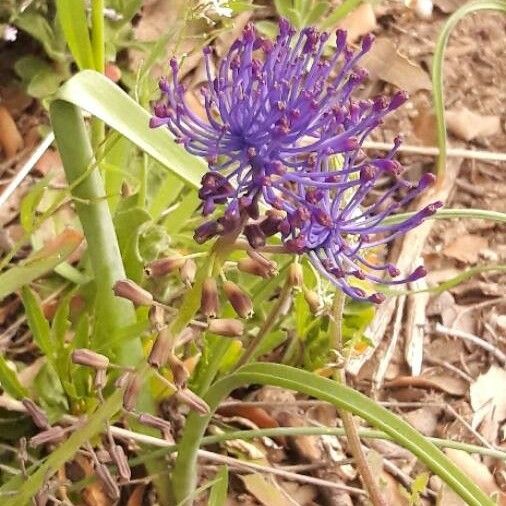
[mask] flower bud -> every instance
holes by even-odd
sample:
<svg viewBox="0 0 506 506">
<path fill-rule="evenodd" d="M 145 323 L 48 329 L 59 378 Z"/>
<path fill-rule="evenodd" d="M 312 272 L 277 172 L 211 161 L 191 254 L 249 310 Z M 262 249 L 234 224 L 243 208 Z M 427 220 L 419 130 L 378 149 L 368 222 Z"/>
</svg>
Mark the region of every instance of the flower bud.
<svg viewBox="0 0 506 506">
<path fill-rule="evenodd" d="M 134 409 L 140 390 L 141 385 L 141 381 L 139 377 L 136 373 L 130 372 L 128 378 L 124 392 L 123 397 L 123 406 L 125 410 L 130 411 Z"/>
<path fill-rule="evenodd" d="M 208 331 L 225 337 L 239 337 L 243 335 L 244 331 L 244 326 L 242 322 L 238 320 L 232 319 L 215 319 L 210 321 L 208 327 Z"/>
<path fill-rule="evenodd" d="M 288 281 L 289 285 L 296 288 L 301 288 L 303 281 L 303 271 L 302 266 L 298 263 L 293 263 L 289 265 L 288 274 Z"/>
<path fill-rule="evenodd" d="M 109 365 L 109 359 L 105 356 L 88 349 L 84 348 L 80 348 L 73 351 L 71 357 L 73 363 L 80 365 L 91 367 L 97 369 L 106 369 Z"/>
<path fill-rule="evenodd" d="M 274 275 L 271 269 L 265 265 L 254 259 L 250 258 L 240 259 L 237 266 L 240 271 L 246 273 L 250 274 L 264 278 L 270 278 Z"/>
<path fill-rule="evenodd" d="M 186 328 L 182 330 L 180 334 L 176 337 L 175 342 L 175 347 L 178 347 L 183 345 L 190 341 L 194 340 L 198 335 L 198 331 L 193 327 L 186 327 Z"/>
<path fill-rule="evenodd" d="M 216 282 L 214 278 L 207 278 L 203 284 L 201 298 L 201 312 L 208 318 L 215 318 L 217 315 L 219 306 L 219 302 L 217 286 Z"/>
<path fill-rule="evenodd" d="M 207 403 L 200 397 L 188 388 L 183 389 L 179 390 L 174 394 L 180 401 L 188 405 L 190 409 L 195 411 L 200 414 L 206 415 L 210 413 L 210 409 Z"/>
<path fill-rule="evenodd" d="M 166 275 L 170 273 L 183 266 L 186 260 L 180 255 L 176 255 L 171 257 L 163 258 L 155 260 L 148 264 L 146 271 L 147 275 L 151 277 L 161 277 Z"/>
<path fill-rule="evenodd" d="M 307 303 L 312 314 L 316 315 L 319 314 L 322 308 L 322 303 L 317 293 L 311 290 L 304 286 L 303 287 L 303 295 L 306 302 Z"/>
<path fill-rule="evenodd" d="M 242 318 L 251 318 L 253 314 L 253 307 L 251 299 L 238 285 L 231 281 L 226 280 L 223 285 L 223 288 L 227 298 L 231 304 L 237 314 Z"/>
<path fill-rule="evenodd" d="M 104 388 L 106 386 L 107 382 L 107 370 L 105 369 L 97 369 L 95 373 L 94 382 L 94 387 L 96 390 L 100 390 Z"/>
<path fill-rule="evenodd" d="M 120 498 L 120 490 L 116 482 L 110 472 L 107 466 L 103 464 L 97 464 L 95 467 L 96 474 L 99 477 L 103 484 L 107 494 L 111 499 L 115 501 Z"/>
<path fill-rule="evenodd" d="M 259 248 L 264 246 L 266 242 L 266 237 L 260 226 L 257 224 L 252 224 L 244 226 L 244 233 L 251 247 L 255 249 Z"/>
<path fill-rule="evenodd" d="M 142 288 L 132 281 L 128 279 L 124 279 L 116 282 L 113 288 L 114 293 L 116 296 L 130 300 L 134 305 L 139 306 L 143 305 L 148 306 L 153 303 L 153 298 L 152 294 Z"/>
<path fill-rule="evenodd" d="M 177 387 L 180 388 L 186 385 L 189 377 L 189 373 L 181 360 L 177 356 L 172 353 L 169 353 L 168 358 L 168 363 L 172 373 L 174 382 Z"/>
<path fill-rule="evenodd" d="M 180 275 L 181 279 L 186 286 L 190 287 L 194 282 L 197 269 L 197 266 L 194 260 L 190 258 L 191 259 L 187 259 L 180 269 Z"/>
<path fill-rule="evenodd" d="M 141 413 L 138 418 L 139 422 L 150 427 L 160 430 L 166 441 L 167 441 L 173 444 L 174 440 L 172 436 L 172 427 L 169 421 L 163 419 L 147 413 Z"/>
<path fill-rule="evenodd" d="M 43 410 L 34 402 L 28 398 L 23 398 L 22 402 L 27 412 L 30 416 L 37 427 L 41 429 L 46 429 L 50 427 L 50 425 L 47 417 Z"/>
<path fill-rule="evenodd" d="M 122 447 L 118 445 L 112 445 L 109 452 L 118 470 L 118 474 L 120 478 L 120 482 L 126 483 L 130 481 L 131 477 L 131 470 L 128 463 L 128 460 Z"/>
<path fill-rule="evenodd" d="M 58 426 L 54 426 L 32 437 L 29 442 L 30 447 L 34 448 L 41 445 L 49 443 L 56 443 L 61 441 L 65 436 L 66 431 L 62 427 Z"/>
<path fill-rule="evenodd" d="M 170 352 L 171 344 L 170 339 L 165 329 L 160 332 L 155 341 L 153 345 L 147 360 L 150 365 L 157 368 L 164 366 L 167 361 Z"/>
</svg>

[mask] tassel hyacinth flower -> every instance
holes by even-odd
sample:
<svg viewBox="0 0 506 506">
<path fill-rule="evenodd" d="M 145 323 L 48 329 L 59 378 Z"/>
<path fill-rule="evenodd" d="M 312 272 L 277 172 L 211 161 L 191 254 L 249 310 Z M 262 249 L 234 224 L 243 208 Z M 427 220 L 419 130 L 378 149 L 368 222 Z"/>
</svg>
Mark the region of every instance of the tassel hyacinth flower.
<svg viewBox="0 0 506 506">
<path fill-rule="evenodd" d="M 298 33 L 284 20 L 280 20 L 278 36 L 274 42 L 260 37 L 252 25 L 247 25 L 220 63 L 213 77 L 212 48 L 204 48 L 208 83 L 201 89 L 207 120 L 203 120 L 187 105 L 176 59 L 171 59 L 172 78 L 160 80 L 161 98 L 155 106 L 151 127 L 166 125 L 179 142 L 192 154 L 206 158 L 210 169 L 203 177 L 199 195 L 202 201 L 202 214 L 211 218 L 196 229 L 195 240 L 200 243 L 218 235 L 243 231 L 251 246 L 257 248 L 264 245 L 267 237 L 279 234 L 288 250 L 298 254 L 307 253 L 317 270 L 349 296 L 378 303 L 385 298 L 379 293 L 367 294 L 354 280 L 368 280 L 370 284 L 399 284 L 415 280 L 426 273 L 421 267 L 403 279 L 397 279 L 400 271 L 391 264 L 378 265 L 368 260 L 367 250 L 379 246 L 412 229 L 437 210 L 441 204 L 436 202 L 399 223 L 387 224 L 383 221 L 418 196 L 433 182 L 433 176 L 425 174 L 416 185 L 402 178 L 403 168 L 393 159 L 401 140 L 396 139 L 391 151 L 381 158 L 369 158 L 360 147 L 372 130 L 379 126 L 386 115 L 403 104 L 408 97 L 402 91 L 389 98 L 382 96 L 367 100 L 354 98 L 352 93 L 366 80 L 367 72 L 358 66 L 360 59 L 373 45 L 373 36 L 365 36 L 358 51 L 353 52 L 346 43 L 346 33 L 340 29 L 336 33 L 334 54 L 328 58 L 323 55 L 330 35 L 309 27 Z M 371 192 L 385 176 L 391 177 L 394 183 L 380 195 L 373 197 Z M 223 213 L 217 217 L 215 211 L 222 207 Z"/>
</svg>

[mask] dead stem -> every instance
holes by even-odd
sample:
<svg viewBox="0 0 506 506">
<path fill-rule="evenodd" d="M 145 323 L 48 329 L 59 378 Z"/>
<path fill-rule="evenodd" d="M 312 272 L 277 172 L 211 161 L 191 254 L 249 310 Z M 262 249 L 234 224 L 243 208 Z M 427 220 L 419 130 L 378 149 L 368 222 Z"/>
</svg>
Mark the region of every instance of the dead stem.
<svg viewBox="0 0 506 506">
<path fill-rule="evenodd" d="M 342 421 L 350 452 L 353 456 L 358 473 L 371 501 L 374 506 L 387 506 L 379 488 L 378 484 L 373 475 L 366 459 L 352 414 L 345 410 L 338 409 L 338 413 Z M 338 291 L 335 295 L 332 310 L 330 330 L 331 347 L 342 354 L 343 347 L 342 336 L 342 325 L 345 296 L 342 292 Z M 336 371 L 335 379 L 346 385 L 346 373 L 344 367 Z"/>
</svg>

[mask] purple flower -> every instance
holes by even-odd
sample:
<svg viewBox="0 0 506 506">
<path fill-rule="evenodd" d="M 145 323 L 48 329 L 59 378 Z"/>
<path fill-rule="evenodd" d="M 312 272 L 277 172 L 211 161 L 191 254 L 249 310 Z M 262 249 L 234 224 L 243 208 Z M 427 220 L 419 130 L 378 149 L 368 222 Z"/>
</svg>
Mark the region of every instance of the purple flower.
<svg viewBox="0 0 506 506">
<path fill-rule="evenodd" d="M 366 260 L 366 249 L 381 245 L 416 226 L 439 206 L 435 203 L 400 224 L 386 225 L 384 219 L 416 197 L 433 181 L 426 175 L 416 186 L 401 178 L 402 167 L 392 159 L 399 145 L 398 140 L 385 158 L 368 158 L 361 148 L 365 139 L 382 121 L 383 117 L 406 101 L 406 93 L 398 92 L 389 99 L 383 96 L 368 100 L 354 99 L 351 94 L 367 78 L 367 72 L 356 65 L 373 43 L 373 36 L 364 37 L 360 50 L 354 53 L 346 44 L 346 32 L 336 31 L 336 50 L 329 59 L 322 55 L 330 35 L 308 27 L 298 34 L 285 20 L 281 20 L 278 35 L 274 43 L 259 37 L 252 25 L 247 25 L 241 38 L 235 41 L 217 69 L 216 77 L 212 77 L 211 48 L 204 49 L 208 83 L 202 90 L 207 120 L 200 119 L 186 103 L 177 62 L 171 59 L 172 80 L 162 79 L 160 83 L 162 97 L 155 107 L 151 127 L 166 125 L 189 152 L 207 159 L 211 170 L 204 175 L 199 193 L 203 216 L 214 216 L 195 231 L 196 242 L 203 242 L 217 235 L 242 230 L 253 248 L 261 247 L 269 236 L 280 233 L 286 247 L 296 253 L 307 253 L 317 269 L 350 296 L 380 302 L 380 294 L 367 295 L 353 284 L 352 278 L 366 279 L 374 283 L 386 282 L 376 272 L 384 271 L 392 278 L 399 274 L 394 266 L 375 265 Z M 385 175 L 394 178 L 393 186 L 371 202 L 371 191 Z M 403 283 L 421 276 L 423 271 L 418 268 L 410 277 L 389 283 Z M 219 205 L 224 208 L 223 214 L 216 218 L 215 211 Z M 260 217 L 260 203 L 267 208 L 266 216 Z"/>
</svg>

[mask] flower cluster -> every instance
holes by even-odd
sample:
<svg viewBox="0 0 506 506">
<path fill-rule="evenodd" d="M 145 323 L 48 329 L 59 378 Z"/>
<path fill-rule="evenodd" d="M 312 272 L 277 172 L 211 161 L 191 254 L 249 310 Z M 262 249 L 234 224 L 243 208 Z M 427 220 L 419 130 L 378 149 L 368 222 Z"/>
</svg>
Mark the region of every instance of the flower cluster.
<svg viewBox="0 0 506 506">
<path fill-rule="evenodd" d="M 367 250 L 385 243 L 415 227 L 424 219 L 436 211 L 441 203 L 435 203 L 397 224 L 387 224 L 384 220 L 411 201 L 432 183 L 433 177 L 426 174 L 416 185 L 402 178 L 402 167 L 393 158 L 401 141 L 396 140 L 391 151 L 383 158 L 369 158 L 360 147 L 372 130 L 382 123 L 383 117 L 406 102 L 406 94 L 400 91 L 389 98 L 382 96 L 369 100 L 353 98 L 353 93 L 367 77 L 367 72 L 358 66 L 359 60 L 373 45 L 373 36 L 364 36 L 360 49 L 354 53 L 346 43 L 346 33 L 340 29 L 336 33 L 334 54 L 328 58 L 323 55 L 330 35 L 309 27 L 298 33 L 284 20 L 280 20 L 278 36 L 274 42 L 260 37 L 251 24 L 246 26 L 241 37 L 234 42 L 212 77 L 212 48 L 204 48 L 208 82 L 202 90 L 207 122 L 198 117 L 185 101 L 185 89 L 179 78 L 179 67 L 175 59 L 171 59 L 172 78 L 160 81 L 162 97 L 155 106 L 151 127 L 166 125 L 189 152 L 207 159 L 210 170 L 203 176 L 200 194 L 203 215 L 213 217 L 196 230 L 195 240 L 203 242 L 214 236 L 242 230 L 253 248 L 262 247 L 269 236 L 280 234 L 287 249 L 297 254 L 307 253 L 315 267 L 348 295 L 356 299 L 380 302 L 384 299 L 380 293 L 366 294 L 352 278 L 374 283 L 404 283 L 425 275 L 420 267 L 406 278 L 398 280 L 399 270 L 391 264 L 378 265 L 368 260 Z M 371 192 L 386 175 L 394 180 L 391 187 L 374 199 Z M 219 206 L 223 212 L 218 218 L 215 211 Z"/>
</svg>

